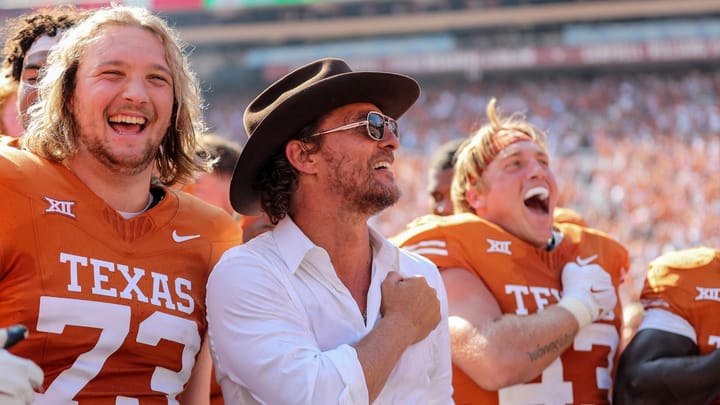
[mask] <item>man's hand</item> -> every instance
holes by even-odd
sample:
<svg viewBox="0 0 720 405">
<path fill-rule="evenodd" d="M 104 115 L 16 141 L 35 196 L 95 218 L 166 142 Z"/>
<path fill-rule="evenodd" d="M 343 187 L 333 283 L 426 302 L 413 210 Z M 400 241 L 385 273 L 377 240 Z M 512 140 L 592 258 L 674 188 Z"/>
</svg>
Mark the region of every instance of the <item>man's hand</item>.
<svg viewBox="0 0 720 405">
<path fill-rule="evenodd" d="M 4 349 L 0 349 L 0 405 L 20 405 L 31 404 L 34 398 L 35 394 L 34 390 L 41 388 L 44 376 L 43 372 L 36 364 L 29 360 L 13 355 Z M 15 335 L 19 328 L 9 328 L 0 330 L 0 335 L 6 340 L 2 342 L 2 346 L 6 346 L 7 340 L 17 341 Z"/>
<path fill-rule="evenodd" d="M 608 313 L 612 312 L 617 302 L 617 296 L 610 276 L 599 264 L 580 264 L 571 262 L 566 264 L 562 273 L 563 294 L 559 305 L 570 311 L 576 318 L 581 328 L 600 319 Z"/>
<path fill-rule="evenodd" d="M 429 286 L 424 277 L 419 276 L 404 278 L 397 272 L 390 272 L 382 284 L 381 288 L 382 294 L 381 313 L 385 319 L 391 319 L 407 330 L 408 337 L 412 337 L 411 345 L 423 339 L 437 326 L 441 319 L 440 306 L 435 289 Z"/>
</svg>

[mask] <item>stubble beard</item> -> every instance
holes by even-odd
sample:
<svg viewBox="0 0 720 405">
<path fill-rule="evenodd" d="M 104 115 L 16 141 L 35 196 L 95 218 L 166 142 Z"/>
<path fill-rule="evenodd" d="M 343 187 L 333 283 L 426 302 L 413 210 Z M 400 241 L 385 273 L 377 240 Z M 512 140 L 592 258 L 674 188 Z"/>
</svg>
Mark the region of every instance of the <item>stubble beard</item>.
<svg viewBox="0 0 720 405">
<path fill-rule="evenodd" d="M 146 144 L 142 152 L 143 153 L 125 156 L 119 156 L 115 154 L 106 146 L 104 142 L 96 140 L 92 141 L 84 140 L 83 143 L 90 154 L 111 171 L 116 174 L 131 176 L 139 174 L 148 168 L 153 162 L 159 150 L 159 145 Z"/>
<path fill-rule="evenodd" d="M 331 168 L 330 189 L 338 195 L 344 196 L 349 210 L 369 216 L 376 214 L 396 203 L 400 197 L 400 191 L 397 185 L 387 186 L 376 180 L 370 170 L 352 171 L 353 163 L 349 158 L 341 158 L 328 154 L 324 155 Z"/>
</svg>

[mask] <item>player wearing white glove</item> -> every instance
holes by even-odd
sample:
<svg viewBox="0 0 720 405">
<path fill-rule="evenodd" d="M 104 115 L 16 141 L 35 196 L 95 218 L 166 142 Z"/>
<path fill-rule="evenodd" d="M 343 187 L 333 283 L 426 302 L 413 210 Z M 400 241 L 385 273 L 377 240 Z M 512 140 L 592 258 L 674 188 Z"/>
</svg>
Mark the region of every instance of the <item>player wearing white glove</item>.
<svg viewBox="0 0 720 405">
<path fill-rule="evenodd" d="M 629 263 L 627 249 L 603 232 L 571 223 L 555 223 L 554 218 L 559 192 L 545 144 L 545 134 L 518 114 L 499 114 L 493 98 L 486 107 L 488 122 L 467 139 L 456 155 L 451 194 L 456 215 L 445 217 L 430 216 L 420 219 L 394 239 L 403 247 L 427 257 L 440 268 L 448 298 L 450 339 L 453 364 L 453 398 L 456 404 L 581 403 L 608 404 L 613 371 L 608 360 L 614 358 L 620 339 L 622 316 L 615 292 Z"/>
<path fill-rule="evenodd" d="M 585 326 L 602 318 L 613 311 L 617 302 L 617 296 L 610 275 L 598 264 L 587 264 L 570 262 L 564 266 L 561 277 L 563 287 L 562 298 L 558 304 L 572 313 L 577 320 L 580 328 Z"/>
<path fill-rule="evenodd" d="M 33 401 L 35 394 L 35 389 L 39 389 L 42 385 L 44 376 L 42 371 L 36 364 L 29 360 L 13 355 L 4 349 L 17 342 L 19 340 L 11 332 L 18 331 L 17 327 L 0 330 L 0 364 L 0 405 L 10 405 L 29 404 Z"/>
</svg>

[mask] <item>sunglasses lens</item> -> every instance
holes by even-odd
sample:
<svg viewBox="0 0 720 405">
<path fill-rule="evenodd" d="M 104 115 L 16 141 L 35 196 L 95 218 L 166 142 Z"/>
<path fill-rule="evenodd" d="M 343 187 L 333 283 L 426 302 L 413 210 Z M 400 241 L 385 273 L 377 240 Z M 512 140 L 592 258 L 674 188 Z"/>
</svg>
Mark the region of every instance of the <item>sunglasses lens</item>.
<svg viewBox="0 0 720 405">
<path fill-rule="evenodd" d="M 388 123 L 391 130 L 395 137 L 399 139 L 399 133 L 397 121 L 390 119 Z"/>
<path fill-rule="evenodd" d="M 381 115 L 373 112 L 369 113 L 367 118 L 368 124 L 368 133 L 373 139 L 378 140 L 382 140 L 384 135 L 385 124 L 384 119 Z"/>
</svg>

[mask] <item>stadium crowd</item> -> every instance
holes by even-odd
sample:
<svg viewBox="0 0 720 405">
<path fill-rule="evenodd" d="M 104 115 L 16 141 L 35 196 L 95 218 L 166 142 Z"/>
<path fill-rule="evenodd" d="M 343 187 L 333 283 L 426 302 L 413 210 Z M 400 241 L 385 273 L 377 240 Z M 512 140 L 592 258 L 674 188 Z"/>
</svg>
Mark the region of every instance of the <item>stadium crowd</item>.
<svg viewBox="0 0 720 405">
<path fill-rule="evenodd" d="M 466 136 L 482 124 L 483 109 L 490 97 L 497 97 L 502 111 L 522 111 L 533 123 L 547 132 L 555 170 L 563 194 L 559 203 L 579 211 L 592 226 L 606 231 L 627 246 L 630 252 L 632 270 L 639 276 L 651 260 L 665 251 L 699 245 L 719 246 L 720 238 L 716 231 L 720 226 L 720 183 L 711 180 L 720 167 L 720 107 L 720 71 L 681 70 L 664 72 L 612 72 L 588 76 L 564 75 L 512 78 L 486 78 L 476 81 L 454 78 L 423 80 L 421 99 L 400 121 L 401 146 L 393 169 L 404 194 L 399 203 L 374 218 L 374 223 L 386 235 L 396 234 L 412 219 L 427 212 L 427 157 L 444 141 Z M 244 100 L 219 94 L 210 99 L 209 121 L 222 133 L 234 134 L 240 142 L 245 138 L 241 119 Z M 643 277 L 636 277 L 639 289 Z"/>
</svg>

